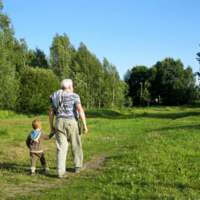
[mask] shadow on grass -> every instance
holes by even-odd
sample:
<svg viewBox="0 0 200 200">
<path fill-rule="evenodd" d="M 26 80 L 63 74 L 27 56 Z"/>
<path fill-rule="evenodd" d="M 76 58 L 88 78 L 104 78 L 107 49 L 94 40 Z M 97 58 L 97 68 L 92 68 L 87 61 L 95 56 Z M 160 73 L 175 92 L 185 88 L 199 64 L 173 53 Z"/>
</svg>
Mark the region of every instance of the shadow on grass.
<svg viewBox="0 0 200 200">
<path fill-rule="evenodd" d="M 13 163 L 7 163 L 3 162 L 5 163 L 0 163 L 0 169 L 3 169 L 9 171 L 16 172 L 16 173 L 24 171 L 25 172 L 31 171 L 30 170 L 30 165 L 19 164 Z"/>
<path fill-rule="evenodd" d="M 44 173 L 42 170 L 41 170 L 35 173 L 41 174 L 45 174 L 44 175 L 50 178 L 58 178 L 56 170 L 56 167 L 51 169 L 55 169 L 56 174 L 50 174 L 48 171 Z M 66 168 L 66 172 L 69 173 L 74 173 L 75 172 L 74 168 Z M 67 178 L 66 176 L 65 180 Z"/>
<path fill-rule="evenodd" d="M 115 119 L 117 120 L 122 119 L 131 119 L 144 117 L 151 118 L 176 119 L 191 116 L 196 116 L 200 115 L 200 111 L 196 112 L 192 111 L 184 112 L 175 113 L 177 112 L 171 113 L 165 113 L 167 112 L 159 113 L 153 113 L 149 112 L 137 113 L 132 113 L 128 112 L 124 114 L 119 111 L 115 110 L 105 110 L 101 109 L 99 110 L 87 110 L 85 111 L 87 119 L 88 118 L 98 118 Z"/>
<path fill-rule="evenodd" d="M 14 174 L 17 173 L 21 173 L 25 174 L 30 175 L 30 165 L 19 164 L 15 163 L 9 163 L 3 162 L 5 163 L 0 163 L 0 169 L 5 170 Z M 38 174 L 42 174 L 48 177 L 53 178 L 58 178 L 57 174 L 50 174 L 49 171 L 45 172 L 40 167 L 36 167 L 35 173 Z M 66 171 L 68 172 L 75 173 L 74 168 L 67 168 Z M 56 173 L 56 168 L 57 167 L 55 167 L 51 168 L 51 169 L 55 170 Z"/>
<path fill-rule="evenodd" d="M 30 175 L 30 165 L 26 165 L 13 163 L 7 163 L 3 162 L 5 163 L 0 163 L 0 169 L 2 170 L 6 170 L 8 172 L 15 174 L 20 174 L 18 173 L 25 175 Z M 35 171 L 36 175 L 39 174 L 44 175 L 51 178 L 58 178 L 56 174 L 50 174 L 48 171 L 46 172 L 43 171 L 42 168 L 37 167 Z M 53 169 L 56 171 L 56 168 Z"/>
<path fill-rule="evenodd" d="M 188 125 L 184 126 L 178 126 L 170 127 L 172 126 L 168 127 L 164 127 L 156 129 L 154 130 L 157 131 L 164 131 L 168 130 L 183 129 L 194 129 L 199 130 L 200 129 L 200 125 Z"/>
<path fill-rule="evenodd" d="M 193 103 L 180 106 L 180 107 L 187 108 L 200 108 L 200 103 L 199 102 L 197 103 Z"/>
</svg>

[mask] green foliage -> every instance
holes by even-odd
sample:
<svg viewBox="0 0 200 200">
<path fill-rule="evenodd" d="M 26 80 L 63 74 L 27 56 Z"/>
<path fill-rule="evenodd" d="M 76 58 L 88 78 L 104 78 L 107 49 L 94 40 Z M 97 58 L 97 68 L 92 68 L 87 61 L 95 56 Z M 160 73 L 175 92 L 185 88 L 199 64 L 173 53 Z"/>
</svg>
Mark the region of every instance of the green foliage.
<svg viewBox="0 0 200 200">
<path fill-rule="evenodd" d="M 20 39 L 20 41 L 19 41 L 15 39 L 14 42 L 14 53 L 12 61 L 13 63 L 16 67 L 16 71 L 20 73 L 18 74 L 21 75 L 27 66 L 28 67 L 32 67 L 49 68 L 45 65 L 47 65 L 47 61 L 43 52 L 37 48 L 36 47 L 36 51 L 32 50 L 28 50 L 28 46 L 25 40 L 26 39 Z"/>
<path fill-rule="evenodd" d="M 38 48 L 35 49 L 37 50 L 28 50 L 28 47 L 26 42 L 24 39 L 20 39 L 20 41 L 19 43 L 16 39 L 14 42 L 14 50 L 15 52 L 13 62 L 15 63 L 16 67 L 16 71 L 21 72 L 27 67 L 27 66 L 36 68 L 36 67 L 48 69 L 49 67 L 48 62 L 46 56 L 43 51 L 42 51 Z"/>
<path fill-rule="evenodd" d="M 6 110 L 0 110 L 0 119 L 2 119 L 10 117 L 15 115 L 15 112 L 14 111 Z"/>
<path fill-rule="evenodd" d="M 129 96 L 128 96 L 125 103 L 125 107 L 132 107 L 133 103 L 133 101 L 131 97 Z"/>
<path fill-rule="evenodd" d="M 149 81 L 151 85 L 150 91 L 153 98 L 158 98 L 159 95 L 162 99 L 162 103 L 167 105 L 171 105 L 184 104 L 190 102 L 195 99 L 197 92 L 195 88 L 195 76 L 192 71 L 192 68 L 189 66 L 184 70 L 182 62 L 179 60 L 175 60 L 171 58 L 167 58 L 161 62 L 157 62 L 157 64 L 152 67 L 156 69 L 150 71 L 154 73 L 149 75 L 150 77 Z M 155 71 L 157 75 L 154 75 Z"/>
<path fill-rule="evenodd" d="M 30 66 L 35 67 L 43 68 L 48 69 L 49 67 L 47 59 L 45 53 L 37 47 L 35 51 L 34 52 L 34 57 L 31 62 L 30 65 Z"/>
<path fill-rule="evenodd" d="M 144 100 L 150 99 L 151 95 L 147 89 L 146 87 L 143 92 L 142 96 Z"/>
<path fill-rule="evenodd" d="M 15 61 L 16 63 L 16 70 L 18 71 L 22 70 L 26 68 L 26 66 L 29 66 L 29 64 L 33 58 L 33 56 L 34 56 L 32 51 L 28 51 L 28 47 L 26 42 L 25 39 L 20 39 L 20 44 L 17 40 L 16 42 L 14 48 L 15 46 L 15 50 L 16 54 L 15 52 L 16 57 L 17 57 Z"/>
<path fill-rule="evenodd" d="M 145 102 L 151 100 L 151 95 L 148 89 L 151 85 L 150 84 L 147 80 L 144 85 L 144 91 L 142 93 L 141 100 L 143 105 L 144 105 L 147 103 Z"/>
<path fill-rule="evenodd" d="M 13 46 L 14 36 L 13 38 L 14 33 L 10 20 L 7 14 L 2 13 L 3 5 L 1 1 L 0 2 L 0 32 L 0 83 L 0 109 L 15 109 L 17 104 L 18 90 L 18 80 L 16 79 L 15 68 L 14 64 L 11 62 L 13 57 L 14 52 L 13 50 Z"/>
<path fill-rule="evenodd" d="M 50 62 L 52 66 L 54 72 L 58 77 L 60 81 L 61 81 L 67 77 L 70 77 L 71 73 L 70 71 L 71 53 L 73 52 L 74 48 L 70 43 L 69 39 L 66 34 L 59 36 L 61 35 L 56 34 L 56 35 L 53 39 L 52 45 L 50 48 Z"/>
<path fill-rule="evenodd" d="M 20 85 L 20 95 L 19 99 L 20 105 L 19 110 L 25 112 L 31 112 L 35 113 L 39 112 L 39 113 L 47 111 L 50 107 L 50 103 L 49 96 L 53 93 L 60 88 L 60 82 L 59 82 L 57 77 L 53 72 L 52 70 L 48 70 L 39 68 L 31 68 L 27 67 L 22 75 Z"/>
<path fill-rule="evenodd" d="M 34 86 L 37 88 L 36 93 L 32 93 L 33 87 L 27 77 L 28 70 L 30 73 L 30 67 L 35 68 L 51 69 L 58 78 L 60 82 L 66 78 L 70 78 L 73 80 L 74 88 L 74 92 L 76 92 L 80 95 L 82 104 L 85 107 L 89 108 L 94 107 L 103 108 L 108 108 L 123 107 L 125 103 L 125 98 L 127 95 L 127 84 L 121 81 L 120 80 L 116 67 L 112 64 L 111 65 L 105 57 L 102 64 L 98 59 L 98 58 L 87 49 L 86 45 L 81 42 L 77 52 L 74 47 L 70 42 L 69 39 L 65 33 L 62 35 L 56 34 L 52 42 L 50 49 L 50 57 L 48 58 L 37 46 L 36 50 L 29 50 L 25 39 L 21 39 L 18 41 L 14 36 L 14 32 L 8 15 L 4 14 L 0 11 L 0 49 L 1 53 L 0 58 L 0 83 L 2 87 L 0 89 L 0 109 L 9 109 L 14 110 L 18 109 L 19 111 L 28 112 L 44 111 L 48 105 L 42 88 L 39 81 L 34 78 Z M 0 9 L 3 10 L 3 4 L 0 0 Z M 49 71 L 48 71 L 41 72 L 48 75 Z M 54 87 L 51 87 L 52 91 Z M 50 64 L 48 62 L 49 59 Z"/>
<path fill-rule="evenodd" d="M 196 58 L 200 64 L 200 52 L 197 53 L 197 58 Z"/>
<path fill-rule="evenodd" d="M 103 107 L 108 108 L 123 107 L 125 103 L 125 98 L 127 94 L 127 90 L 128 86 L 125 82 L 120 81 L 119 75 L 115 66 L 109 63 L 107 59 L 105 58 L 104 57 L 103 64 L 103 70 L 101 78 L 101 100 Z"/>
<path fill-rule="evenodd" d="M 127 98 L 129 86 L 125 82 L 121 81 L 118 79 L 115 86 L 114 101 L 114 107 L 117 108 L 124 107 L 127 102 Z M 129 107 L 133 106 L 132 105 L 132 100 L 130 97 L 128 100 L 129 102 L 130 100 L 128 108 Z"/>
<path fill-rule="evenodd" d="M 196 58 L 200 65 L 200 52 L 199 52 L 195 55 L 197 55 L 197 58 Z M 200 72 L 197 72 L 197 74 L 200 78 Z"/>
<path fill-rule="evenodd" d="M 131 69 L 131 70 L 132 71 L 128 70 L 124 78 L 126 82 L 129 86 L 129 96 L 131 96 L 133 100 L 133 104 L 135 105 L 139 105 L 141 96 L 142 88 L 144 85 L 144 84 L 148 79 L 148 68 L 145 66 L 136 66 Z"/>
<path fill-rule="evenodd" d="M 101 108 L 102 107 L 109 108 L 120 107 L 124 106 L 125 101 L 125 97 L 127 93 L 127 84 L 119 80 L 119 75 L 114 65 L 110 64 L 105 57 L 103 61 L 103 66 L 100 62 L 96 57 L 96 56 L 91 54 L 84 43 L 80 43 L 80 47 L 78 49 L 77 53 L 74 54 L 71 70 L 73 75 L 72 76 L 74 83 L 74 91 L 80 95 L 83 106 L 89 108 L 93 107 L 97 107 Z"/>
<path fill-rule="evenodd" d="M 166 58 L 165 60 L 157 62 L 154 66 L 149 69 L 144 66 L 135 66 L 132 70 L 128 70 L 124 78 L 124 79 L 129 86 L 130 87 L 129 94 L 133 99 L 134 105 L 139 105 L 139 96 L 142 96 L 142 100 L 150 99 L 154 101 L 157 100 L 159 104 L 161 99 L 163 104 L 168 105 L 176 105 L 188 103 L 193 101 L 198 98 L 198 87 L 195 86 L 195 75 L 192 71 L 192 69 L 189 65 L 184 71 L 183 63 L 179 60 L 175 60 L 172 58 Z"/>
<path fill-rule="evenodd" d="M 112 64 L 104 57 L 102 64 L 97 57 L 88 50 L 85 44 L 81 42 L 77 52 L 66 34 L 60 35 L 57 33 L 53 39 L 50 49 L 50 55 L 49 59 L 37 46 L 36 50 L 29 50 L 25 39 L 17 40 L 14 36 L 14 31 L 9 18 L 7 14 L 2 13 L 3 5 L 1 0 L 0 1 L 0 86 L 0 110 L 4 109 L 17 110 L 27 112 L 44 112 L 48 107 L 49 103 L 47 100 L 49 94 L 60 88 L 58 81 L 61 82 L 64 78 L 69 78 L 73 80 L 74 88 L 74 92 L 80 94 L 82 105 L 87 108 L 107 108 L 128 107 L 135 106 L 146 103 L 143 101 L 150 99 L 156 103 L 156 101 L 168 105 L 176 105 L 188 103 L 200 98 L 199 88 L 195 84 L 195 77 L 190 66 L 184 69 L 181 61 L 168 58 L 162 61 L 158 61 L 154 66 L 148 69 L 146 66 L 135 66 L 124 75 L 124 82 L 120 80 L 116 66 Z M 56 83 L 49 89 L 49 93 L 44 90 L 44 84 L 37 80 L 36 76 L 46 80 L 51 76 Z M 40 73 L 36 73 L 39 68 L 45 69 Z M 200 53 L 197 53 L 197 59 L 200 63 Z M 30 67 L 37 68 L 35 72 L 31 71 Z M 28 71 L 32 74 L 30 80 L 28 80 L 29 75 Z M 51 84 L 48 79 L 47 85 Z M 36 86 L 35 93 L 32 92 Z M 34 86 L 30 82 L 34 81 Z M 47 69 L 53 69 L 49 72 Z M 41 77 L 39 74 L 43 74 Z"/>
<path fill-rule="evenodd" d="M 86 106 L 89 100 L 87 99 L 90 99 L 89 88 L 87 84 L 84 80 L 85 80 L 85 78 L 84 74 L 78 72 L 75 74 L 74 72 L 72 78 L 73 78 L 74 92 L 79 94 L 79 95 L 81 99 L 81 104 L 85 106 Z"/>
<path fill-rule="evenodd" d="M 84 82 L 84 91 L 85 92 L 81 91 L 82 95 L 80 95 L 81 98 L 84 106 L 88 108 L 91 107 L 96 107 L 101 106 L 101 102 L 102 96 L 101 98 L 102 86 L 102 66 L 100 62 L 96 57 L 96 56 L 91 54 L 87 48 L 86 45 L 81 42 L 75 57 L 74 59 L 76 60 L 77 66 L 79 66 L 78 71 L 79 76 L 81 76 L 81 82 Z M 79 84 L 77 81 L 75 85 Z"/>
</svg>

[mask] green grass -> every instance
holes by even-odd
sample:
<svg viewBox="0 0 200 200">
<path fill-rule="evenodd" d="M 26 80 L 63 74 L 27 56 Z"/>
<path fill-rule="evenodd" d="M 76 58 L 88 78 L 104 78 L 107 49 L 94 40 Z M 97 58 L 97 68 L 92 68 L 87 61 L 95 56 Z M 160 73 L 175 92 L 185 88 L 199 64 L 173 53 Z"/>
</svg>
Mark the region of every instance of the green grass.
<svg viewBox="0 0 200 200">
<path fill-rule="evenodd" d="M 103 163 L 99 166 L 94 165 L 93 171 L 86 170 L 77 175 L 72 172 L 73 166 L 73 159 L 69 148 L 66 165 L 67 170 L 69 175 L 69 179 L 61 179 L 56 178 L 56 151 L 55 136 L 50 140 L 44 142 L 44 153 L 50 170 L 45 175 L 41 170 L 39 160 L 37 163 L 37 173 L 33 178 L 28 174 L 30 166 L 30 161 L 28 148 L 25 145 L 26 138 L 31 130 L 31 123 L 36 117 L 42 121 L 42 131 L 47 134 L 50 132 L 48 120 L 48 115 L 26 116 L 22 118 L 15 114 L 16 117 L 0 119 L 0 199 L 91 199 L 200 199 L 200 136 L 199 132 L 200 110 L 196 105 L 186 105 L 188 106 L 172 107 L 161 106 L 157 107 L 109 110 L 99 109 L 86 109 L 86 113 L 89 132 L 82 136 L 82 140 L 84 155 L 84 161 L 90 163 L 92 161 L 101 157 L 106 157 Z"/>
</svg>

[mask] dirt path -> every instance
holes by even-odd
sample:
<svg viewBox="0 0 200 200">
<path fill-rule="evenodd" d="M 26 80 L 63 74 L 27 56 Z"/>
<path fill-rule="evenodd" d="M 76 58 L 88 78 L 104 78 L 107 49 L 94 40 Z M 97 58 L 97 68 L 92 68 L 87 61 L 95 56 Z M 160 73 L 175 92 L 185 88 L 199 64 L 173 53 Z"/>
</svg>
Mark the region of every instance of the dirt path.
<svg viewBox="0 0 200 200">
<path fill-rule="evenodd" d="M 101 155 L 92 159 L 92 160 L 86 163 L 87 169 L 85 170 L 89 171 L 93 171 L 97 169 L 95 168 L 100 168 L 108 157 L 107 153 L 106 155 Z"/>
</svg>

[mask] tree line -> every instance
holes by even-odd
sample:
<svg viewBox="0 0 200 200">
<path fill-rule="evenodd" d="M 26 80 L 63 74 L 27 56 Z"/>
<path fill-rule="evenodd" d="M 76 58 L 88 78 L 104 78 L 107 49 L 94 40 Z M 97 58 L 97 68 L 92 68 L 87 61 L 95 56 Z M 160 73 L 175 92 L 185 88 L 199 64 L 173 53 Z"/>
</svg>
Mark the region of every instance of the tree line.
<svg viewBox="0 0 200 200">
<path fill-rule="evenodd" d="M 50 94 L 61 88 L 60 87 L 60 82 L 67 77 L 73 80 L 74 87 L 74 91 L 80 95 L 82 105 L 88 108 L 94 107 L 103 108 L 111 108 L 123 106 L 125 101 L 126 95 L 128 91 L 128 86 L 125 82 L 121 81 L 116 67 L 105 58 L 104 58 L 102 62 L 93 54 L 88 50 L 85 44 L 81 42 L 77 51 L 65 33 L 62 35 L 56 34 L 52 42 L 50 49 L 50 56 L 48 57 L 38 48 L 29 50 L 25 39 L 17 40 L 14 36 L 14 30 L 8 15 L 2 12 L 3 6 L 2 1 L 0 1 L 0 76 L 0 109 L 7 109 L 25 112 L 44 112 L 50 107 L 49 98 Z"/>
<path fill-rule="evenodd" d="M 189 103 L 195 100 L 199 99 L 199 86 L 196 85 L 196 73 L 193 73 L 192 69 L 189 65 L 185 70 L 183 64 L 180 59 L 176 60 L 172 58 L 166 58 L 162 61 L 159 61 L 153 66 L 150 69 L 145 66 L 136 66 L 126 72 L 124 79 L 129 86 L 130 87 L 129 92 L 130 97 L 132 97 L 133 101 L 136 105 L 145 103 L 145 101 L 150 100 L 156 103 L 161 103 L 165 105 L 177 105 Z"/>
<path fill-rule="evenodd" d="M 101 61 L 93 54 L 88 50 L 85 44 L 81 42 L 77 50 L 70 42 L 69 38 L 65 33 L 62 35 L 57 34 L 53 37 L 49 57 L 46 56 L 44 52 L 37 47 L 35 50 L 29 49 L 25 39 L 16 40 L 14 30 L 8 15 L 2 12 L 4 3 L 0 0 L 0 92 L 0 110 L 4 109 L 22 112 L 45 112 L 50 108 L 49 95 L 59 89 L 61 80 L 68 78 L 73 79 L 74 91 L 80 95 L 82 105 L 87 108 L 95 107 L 96 108 L 111 108 L 129 106 L 136 106 L 144 104 L 147 99 L 151 99 L 152 102 L 174 105 L 187 103 L 199 98 L 199 87 L 195 85 L 195 74 L 190 66 L 185 69 L 181 61 L 168 58 L 162 61 L 158 61 L 153 67 L 149 68 L 145 66 L 136 66 L 126 72 L 124 77 L 124 81 L 120 80 L 119 74 L 115 66 L 105 58 Z M 197 53 L 197 60 L 200 61 L 200 53 Z"/>
</svg>

